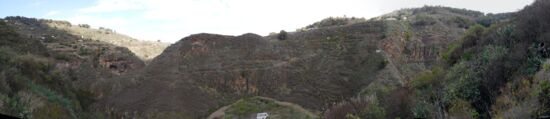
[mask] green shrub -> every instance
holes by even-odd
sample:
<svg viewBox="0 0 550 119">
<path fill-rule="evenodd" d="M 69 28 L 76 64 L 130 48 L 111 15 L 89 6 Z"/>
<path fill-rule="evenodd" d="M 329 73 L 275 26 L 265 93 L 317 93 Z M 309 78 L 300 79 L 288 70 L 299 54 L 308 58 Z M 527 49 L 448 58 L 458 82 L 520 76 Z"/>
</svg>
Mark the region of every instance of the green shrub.
<svg viewBox="0 0 550 119">
<path fill-rule="evenodd" d="M 359 117 L 360 118 L 372 118 L 376 119 L 380 118 L 384 118 L 386 117 L 385 110 L 383 106 L 379 104 L 378 100 L 376 99 L 359 98 L 357 99 L 352 99 L 348 101 L 342 102 L 332 107 L 324 113 L 324 118 L 332 119 L 355 118 Z"/>
<path fill-rule="evenodd" d="M 3 109 L 1 111 L 10 115 L 15 116 L 21 118 L 28 118 L 30 117 L 30 113 L 28 110 L 29 105 L 20 99 L 21 98 L 17 96 L 9 97 L 5 95 L 0 94 L 0 99 L 3 103 L 3 105 L 0 109 Z"/>
<path fill-rule="evenodd" d="M 232 114 L 241 115 L 243 115 L 253 113 L 258 113 L 262 111 L 277 107 L 278 106 L 275 102 L 271 101 L 265 101 L 261 99 L 256 97 L 251 97 L 253 98 L 246 98 L 238 101 L 234 104 L 231 107 L 228 112 Z"/>
<path fill-rule="evenodd" d="M 549 71 L 550 69 L 550 64 L 549 63 L 545 63 L 542 65 L 542 69 L 545 71 Z"/>
<path fill-rule="evenodd" d="M 407 41 L 410 41 L 412 37 L 412 31 L 408 30 L 407 29 L 404 33 L 406 42 Z"/>
<path fill-rule="evenodd" d="M 15 54 L 12 50 L 11 48 L 5 47 L 0 47 L 0 67 L 5 66 L 10 64 L 11 60 Z M 4 68 L 0 69 L 1 70 Z"/>
<path fill-rule="evenodd" d="M 422 101 L 420 102 L 415 103 L 412 109 L 412 111 L 414 118 L 421 118 L 425 119 L 432 118 L 431 115 L 433 114 L 431 114 L 434 109 L 433 110 L 433 106 L 428 103 Z"/>
<path fill-rule="evenodd" d="M 463 47 L 470 47 L 476 45 L 475 43 L 480 40 L 481 40 L 482 37 L 484 32 L 485 32 L 485 27 L 481 26 L 483 25 L 476 24 L 468 29 L 465 33 L 462 39 L 463 41 Z"/>
<path fill-rule="evenodd" d="M 322 28 L 336 26 L 340 26 L 345 25 L 362 22 L 366 21 L 366 19 L 362 18 L 357 18 L 353 17 L 349 18 L 344 16 L 345 17 L 332 17 L 326 18 L 318 22 L 312 23 L 314 24 L 309 25 L 302 29 L 311 29 Z"/>
<path fill-rule="evenodd" d="M 41 85 L 38 85 L 31 82 L 29 82 L 30 88 L 31 91 L 44 97 L 50 102 L 58 104 L 63 108 L 67 110 L 70 115 L 75 118 L 76 116 L 74 109 L 75 109 L 74 104 L 73 106 L 73 101 L 69 100 L 69 99 L 64 97 L 63 95 L 57 94 L 57 92 L 55 92 Z"/>
<path fill-rule="evenodd" d="M 468 49 L 469 49 L 476 46 L 481 39 L 485 30 L 484 26 L 478 25 L 474 25 L 467 30 L 463 37 L 459 40 L 450 44 L 448 48 L 448 50 L 444 51 L 441 56 L 449 64 L 453 64 L 461 60 L 461 59 L 465 59 L 467 60 L 471 59 L 472 55 L 464 53 L 468 53 Z"/>
<path fill-rule="evenodd" d="M 72 60 L 72 56 L 71 58 L 70 54 L 64 53 L 56 53 L 55 55 L 54 53 L 54 58 L 59 60 L 68 61 Z"/>
<path fill-rule="evenodd" d="M 457 100 L 453 100 L 450 105 L 449 112 L 451 116 L 461 118 L 477 118 L 479 115 L 479 113 L 472 107 L 470 103 L 464 100 L 458 99 Z"/>
<path fill-rule="evenodd" d="M 449 62 L 453 59 L 450 59 L 452 54 L 453 54 L 453 52 L 459 48 L 460 48 L 461 43 L 459 42 L 452 42 L 454 43 L 450 43 L 446 50 L 443 51 L 440 55 L 441 58 L 445 61 Z"/>
<path fill-rule="evenodd" d="M 416 19 L 412 24 L 412 25 L 417 26 L 423 26 L 432 25 L 436 23 L 437 21 L 436 19 L 429 15 L 425 14 L 418 14 L 420 15 L 416 15 Z"/>
<path fill-rule="evenodd" d="M 411 81 L 411 86 L 416 89 L 424 89 L 432 87 L 432 85 L 435 85 L 436 81 L 439 80 L 440 76 L 443 75 L 444 72 L 443 71 L 441 68 L 435 68 L 431 71 L 424 72 L 420 74 L 415 78 Z"/>
<path fill-rule="evenodd" d="M 389 62 L 390 61 L 384 60 L 380 62 L 378 66 L 378 70 L 385 68 Z"/>
<path fill-rule="evenodd" d="M 17 56 L 14 61 L 16 66 L 21 72 L 27 76 L 31 76 L 28 78 L 35 79 L 40 79 L 45 77 L 42 77 L 46 75 L 52 70 L 53 66 L 53 62 L 50 60 L 46 58 L 34 55 L 28 54 L 25 55 Z"/>
<path fill-rule="evenodd" d="M 542 61 L 543 61 L 541 57 L 537 56 L 532 56 L 528 57 L 525 65 L 524 66 L 524 70 L 522 70 L 524 74 L 528 75 L 532 75 L 539 71 L 539 68 L 541 68 Z"/>
<path fill-rule="evenodd" d="M 79 50 L 78 54 L 82 56 L 84 56 L 92 54 L 94 52 L 90 49 L 82 47 L 80 47 Z"/>
<path fill-rule="evenodd" d="M 540 104 L 541 104 L 539 109 L 537 110 L 538 116 L 546 116 L 550 114 L 550 83 L 548 80 L 544 80 L 540 82 L 539 86 L 539 90 L 540 90 L 538 95 L 539 95 L 538 99 Z"/>
<path fill-rule="evenodd" d="M 87 109 L 93 102 L 95 102 L 94 96 L 95 97 L 94 93 L 91 92 L 86 90 L 79 90 L 81 89 L 74 91 L 76 96 L 77 101 L 78 99 L 79 104 L 83 109 Z"/>
<path fill-rule="evenodd" d="M 472 25 L 475 24 L 474 22 L 469 19 L 462 17 L 457 16 L 457 18 L 456 16 L 453 20 L 453 22 L 457 24 L 458 27 L 463 28 L 467 28 Z"/>
<path fill-rule="evenodd" d="M 279 33 L 277 38 L 280 40 L 286 40 L 288 36 L 287 37 L 288 33 L 286 31 L 282 30 L 281 29 L 280 33 Z"/>
<path fill-rule="evenodd" d="M 506 56 L 508 53 L 508 49 L 504 47 L 492 45 L 487 45 L 489 46 L 485 46 L 484 50 L 481 52 L 480 56 L 483 61 L 489 62 L 494 60 L 499 59 Z"/>
<path fill-rule="evenodd" d="M 466 62 L 463 61 L 453 66 L 446 75 L 447 85 L 444 90 L 445 90 L 445 94 L 444 99 L 447 102 L 458 98 L 459 99 L 464 99 L 468 101 L 473 102 L 480 100 L 481 97 L 479 89 L 481 85 L 481 81 L 475 68 Z"/>
</svg>

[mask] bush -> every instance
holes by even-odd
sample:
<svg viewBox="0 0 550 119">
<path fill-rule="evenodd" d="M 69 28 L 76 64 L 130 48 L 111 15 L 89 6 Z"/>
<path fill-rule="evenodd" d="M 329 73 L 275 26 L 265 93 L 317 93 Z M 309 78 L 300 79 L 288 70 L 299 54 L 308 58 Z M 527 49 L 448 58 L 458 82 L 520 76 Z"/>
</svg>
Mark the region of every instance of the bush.
<svg viewBox="0 0 550 119">
<path fill-rule="evenodd" d="M 452 56 L 455 51 L 456 50 L 460 48 L 461 47 L 461 43 L 459 42 L 452 42 L 454 43 L 450 43 L 446 50 L 445 49 L 442 53 L 441 51 L 440 57 L 445 61 L 449 63 L 452 62 L 456 61 L 456 59 L 451 59 Z"/>
<path fill-rule="evenodd" d="M 29 105 L 26 103 L 19 97 L 18 96 L 10 97 L 0 94 L 0 101 L 4 102 L 3 103 L 2 107 L 0 107 L 1 111 L 4 111 L 1 113 L 7 113 L 8 115 L 12 115 L 21 118 L 30 118 L 30 115 L 28 109 Z"/>
<path fill-rule="evenodd" d="M 314 24 L 309 25 L 302 29 L 311 29 L 322 28 L 336 26 L 340 26 L 345 25 L 362 22 L 367 21 L 363 18 L 359 18 L 351 17 L 352 18 L 344 17 L 331 17 L 324 19 L 318 22 L 312 23 Z"/>
<path fill-rule="evenodd" d="M 407 30 L 404 32 L 405 38 L 406 41 L 410 41 L 412 37 L 412 35 L 413 35 L 411 30 L 407 29 L 409 30 Z"/>
<path fill-rule="evenodd" d="M 451 117 L 466 118 L 477 118 L 479 115 L 479 113 L 471 106 L 469 102 L 465 101 L 466 100 L 456 99 L 458 100 L 453 100 L 449 109 L 449 114 L 450 112 Z"/>
<path fill-rule="evenodd" d="M 434 107 L 428 103 L 422 101 L 422 102 L 415 103 L 415 104 L 412 109 L 412 111 L 414 118 L 421 118 L 425 119 L 432 118 L 432 112 L 430 112 L 436 109 L 432 108 Z"/>
<path fill-rule="evenodd" d="M 455 99 L 464 99 L 470 102 L 475 102 L 480 100 L 481 96 L 480 89 L 479 91 L 481 84 L 481 79 L 479 79 L 478 72 L 476 72 L 476 68 L 467 63 L 467 62 L 464 61 L 454 65 L 446 75 L 445 77 L 447 81 L 447 85 L 444 90 L 445 90 L 445 95 L 444 99 L 447 103 L 448 102 Z"/>
<path fill-rule="evenodd" d="M 416 20 L 412 23 L 412 25 L 417 26 L 423 26 L 432 25 L 436 23 L 437 21 L 436 19 L 429 15 L 425 14 L 420 14 L 416 16 Z"/>
<path fill-rule="evenodd" d="M 470 59 L 467 57 L 463 57 L 465 56 L 469 56 L 464 54 L 468 52 L 468 49 L 472 48 L 478 44 L 482 38 L 484 31 L 485 33 L 485 29 L 483 26 L 479 25 L 474 25 L 467 30 L 465 34 L 460 40 L 453 43 L 449 46 L 447 51 L 443 52 L 442 57 L 443 59 L 447 61 L 448 64 L 454 64 L 460 60 L 461 59 Z"/>
<path fill-rule="evenodd" d="M 24 55 L 23 55 L 16 57 L 15 64 L 16 66 L 22 73 L 30 76 L 29 78 L 35 79 L 40 78 L 50 71 L 53 67 L 53 62 L 50 60 L 39 56 L 28 54 Z"/>
<path fill-rule="evenodd" d="M 386 67 L 389 62 L 390 61 L 385 60 L 383 61 L 381 61 L 378 66 L 378 70 L 380 70 Z"/>
<path fill-rule="evenodd" d="M 377 119 L 386 117 L 385 116 L 385 111 L 383 107 L 381 107 L 376 99 L 352 99 L 349 101 L 343 102 L 336 105 L 332 107 L 324 113 L 324 118 L 331 119 L 336 119 L 355 118 L 373 118 Z"/>
<path fill-rule="evenodd" d="M 485 30 L 485 29 L 486 28 L 481 25 L 477 24 L 473 26 L 466 31 L 462 39 L 463 40 L 463 44 L 462 44 L 464 48 L 468 48 L 469 47 L 475 46 L 478 41 L 481 40 L 482 37 Z"/>
<path fill-rule="evenodd" d="M 55 53 L 53 57 L 58 60 L 68 61 L 72 60 L 72 58 L 70 54 L 64 53 Z"/>
<path fill-rule="evenodd" d="M 440 80 L 438 79 L 439 77 L 440 79 L 444 72 L 443 71 L 441 68 L 435 68 L 431 71 L 424 72 L 420 74 L 415 78 L 411 81 L 411 86 L 416 89 L 424 89 L 432 87 L 432 85 L 435 85 L 437 80 Z"/>
<path fill-rule="evenodd" d="M 542 65 L 542 69 L 545 71 L 549 71 L 550 69 L 550 64 L 549 63 L 545 63 Z"/>
<path fill-rule="evenodd" d="M 504 57 L 508 54 L 508 49 L 504 47 L 500 46 L 490 45 L 486 46 L 485 46 L 484 50 L 481 52 L 480 57 L 482 60 L 488 63 L 492 62 L 494 60 L 500 59 Z"/>
<path fill-rule="evenodd" d="M 470 28 L 468 27 L 475 24 L 475 23 L 469 19 L 462 17 L 457 16 L 457 18 L 456 16 L 453 20 L 453 22 L 457 24 L 458 27 L 463 28 Z"/>
<path fill-rule="evenodd" d="M 538 111 L 538 115 L 541 116 L 546 116 L 550 115 L 550 82 L 546 80 L 543 80 L 539 85 L 540 91 L 539 97 L 538 99 L 541 105 L 541 106 Z"/>
<path fill-rule="evenodd" d="M 78 54 L 82 56 L 91 55 L 93 52 L 93 50 L 87 48 L 81 47 L 80 46 Z"/>
<path fill-rule="evenodd" d="M 0 67 L 2 67 L 6 65 L 10 64 L 10 62 L 13 56 L 15 56 L 15 53 L 10 49 L 12 48 L 4 47 L 0 47 Z M 4 68 L 0 69 L 0 72 L 2 69 Z"/>
<path fill-rule="evenodd" d="M 279 33 L 277 38 L 280 40 L 286 40 L 287 39 L 287 35 L 288 35 L 286 31 L 282 30 L 281 29 L 280 33 Z"/>
</svg>

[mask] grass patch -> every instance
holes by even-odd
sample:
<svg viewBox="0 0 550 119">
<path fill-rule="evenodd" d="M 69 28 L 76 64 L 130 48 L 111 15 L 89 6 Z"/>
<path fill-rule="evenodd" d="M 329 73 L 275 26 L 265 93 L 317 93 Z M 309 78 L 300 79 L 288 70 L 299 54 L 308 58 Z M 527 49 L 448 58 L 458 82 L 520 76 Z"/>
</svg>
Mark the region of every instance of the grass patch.
<svg viewBox="0 0 550 119">
<path fill-rule="evenodd" d="M 550 64 L 549 63 L 545 63 L 542 65 L 542 69 L 545 71 L 549 71 L 550 69 Z"/>
<path fill-rule="evenodd" d="M 278 105 L 272 101 L 263 100 L 259 98 L 255 97 L 251 97 L 253 98 L 246 98 L 242 100 L 237 101 L 236 103 L 232 105 L 230 111 L 229 109 L 229 113 L 239 115 L 243 115 L 251 113 L 258 113 L 267 110 L 268 110 L 279 107 L 278 106 Z"/>
</svg>

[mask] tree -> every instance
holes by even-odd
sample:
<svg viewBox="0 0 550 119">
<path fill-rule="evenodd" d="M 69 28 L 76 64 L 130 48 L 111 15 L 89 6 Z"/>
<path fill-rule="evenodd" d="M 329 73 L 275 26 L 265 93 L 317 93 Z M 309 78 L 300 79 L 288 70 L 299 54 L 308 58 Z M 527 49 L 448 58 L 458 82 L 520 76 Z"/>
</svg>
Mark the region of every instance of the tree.
<svg viewBox="0 0 550 119">
<path fill-rule="evenodd" d="M 281 40 L 286 40 L 287 39 L 287 35 L 288 35 L 286 31 L 282 30 L 281 30 L 278 36 L 278 39 Z"/>
</svg>

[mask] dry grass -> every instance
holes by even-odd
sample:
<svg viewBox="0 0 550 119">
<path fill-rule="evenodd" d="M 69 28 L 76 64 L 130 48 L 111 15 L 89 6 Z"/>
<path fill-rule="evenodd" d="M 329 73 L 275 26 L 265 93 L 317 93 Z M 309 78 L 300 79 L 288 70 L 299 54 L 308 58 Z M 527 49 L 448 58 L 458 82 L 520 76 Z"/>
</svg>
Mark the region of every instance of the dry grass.
<svg viewBox="0 0 550 119">
<path fill-rule="evenodd" d="M 59 29 L 67 31 L 68 33 L 76 36 L 80 36 L 84 40 L 95 40 L 104 42 L 112 44 L 118 46 L 127 48 L 131 51 L 137 56 L 144 61 L 148 61 L 159 55 L 170 44 L 161 42 L 147 41 L 138 40 L 134 38 L 121 34 L 117 33 L 109 29 L 95 29 L 83 27 L 76 25 L 72 25 L 68 26 L 63 24 L 57 24 L 57 22 L 50 22 L 47 24 L 51 27 L 54 27 Z"/>
</svg>

